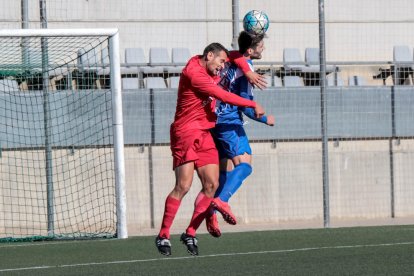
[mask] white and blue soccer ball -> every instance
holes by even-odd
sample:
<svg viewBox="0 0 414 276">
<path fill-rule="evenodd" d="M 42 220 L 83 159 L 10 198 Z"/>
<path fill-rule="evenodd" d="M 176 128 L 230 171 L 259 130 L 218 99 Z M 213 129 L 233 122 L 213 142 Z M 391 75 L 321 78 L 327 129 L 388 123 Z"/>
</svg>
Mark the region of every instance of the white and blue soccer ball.
<svg viewBox="0 0 414 276">
<path fill-rule="evenodd" d="M 269 27 L 269 19 L 267 15 L 263 11 L 255 10 L 251 10 L 244 16 L 243 21 L 243 27 L 245 31 L 251 34 L 256 35 L 260 35 L 265 34 Z"/>
</svg>

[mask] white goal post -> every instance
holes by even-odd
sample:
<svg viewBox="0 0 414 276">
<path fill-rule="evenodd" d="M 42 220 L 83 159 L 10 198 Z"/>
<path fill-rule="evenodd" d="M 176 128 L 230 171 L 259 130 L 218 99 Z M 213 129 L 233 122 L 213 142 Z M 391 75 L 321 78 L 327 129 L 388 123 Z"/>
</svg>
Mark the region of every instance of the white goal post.
<svg viewBox="0 0 414 276">
<path fill-rule="evenodd" d="M 0 213 L 4 214 L 0 219 L 0 240 L 26 239 L 31 240 L 43 239 L 112 237 L 127 238 L 123 123 L 119 47 L 119 34 L 117 29 L 16 29 L 0 31 L 0 110 L 0 164 Z"/>
</svg>

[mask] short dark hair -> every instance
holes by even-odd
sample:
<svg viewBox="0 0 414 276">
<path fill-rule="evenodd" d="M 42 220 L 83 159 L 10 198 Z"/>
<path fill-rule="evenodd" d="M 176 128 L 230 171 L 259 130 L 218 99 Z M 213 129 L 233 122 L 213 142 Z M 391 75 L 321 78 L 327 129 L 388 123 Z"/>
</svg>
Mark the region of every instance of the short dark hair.
<svg viewBox="0 0 414 276">
<path fill-rule="evenodd" d="M 213 52 L 216 56 L 217 55 L 222 51 L 224 51 L 229 57 L 229 52 L 224 46 L 219 43 L 211 43 L 204 49 L 203 53 L 203 57 L 205 58 L 209 52 Z"/>
<path fill-rule="evenodd" d="M 243 54 L 250 48 L 255 49 L 260 42 L 264 39 L 264 35 L 252 35 L 245 31 L 241 31 L 238 38 L 239 51 L 242 55 Z"/>
</svg>

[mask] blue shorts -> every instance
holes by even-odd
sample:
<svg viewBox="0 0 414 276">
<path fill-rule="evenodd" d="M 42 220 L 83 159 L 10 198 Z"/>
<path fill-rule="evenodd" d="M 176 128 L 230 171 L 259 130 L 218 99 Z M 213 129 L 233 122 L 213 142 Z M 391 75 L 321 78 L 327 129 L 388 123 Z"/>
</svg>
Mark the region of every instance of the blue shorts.
<svg viewBox="0 0 414 276">
<path fill-rule="evenodd" d="M 248 139 L 248 138 L 242 125 L 233 125 L 219 124 L 212 129 L 212 133 L 218 150 L 220 159 L 226 158 L 230 159 L 236 156 L 241 155 L 245 153 L 252 154 Z"/>
</svg>

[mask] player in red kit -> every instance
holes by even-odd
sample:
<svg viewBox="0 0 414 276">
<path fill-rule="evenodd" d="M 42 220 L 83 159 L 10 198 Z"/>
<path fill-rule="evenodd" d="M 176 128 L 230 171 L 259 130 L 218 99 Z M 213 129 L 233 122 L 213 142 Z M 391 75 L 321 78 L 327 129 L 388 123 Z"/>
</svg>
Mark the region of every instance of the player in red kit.
<svg viewBox="0 0 414 276">
<path fill-rule="evenodd" d="M 216 85 L 220 80 L 220 73 L 229 55 L 228 51 L 219 43 L 212 43 L 204 49 L 203 55 L 192 57 L 183 70 L 180 78 L 175 118 L 170 128 L 171 148 L 176 179 L 175 186 L 166 198 L 163 218 L 161 228 L 156 240 L 156 245 L 159 252 L 165 255 L 171 255 L 170 228 L 183 198 L 189 190 L 192 184 L 194 170 L 196 170 L 202 184 L 202 189 L 195 201 L 194 211 L 190 223 L 185 232 L 181 236 L 181 240 L 187 247 L 187 251 L 193 255 L 198 255 L 198 249 L 196 235 L 196 231 L 204 219 L 218 185 L 219 173 L 219 159 L 217 150 L 209 129 L 215 126 L 216 120 L 215 109 L 216 99 L 237 106 L 253 108 L 257 117 L 261 117 L 264 113 L 263 108 L 257 103 L 228 92 Z"/>
</svg>

